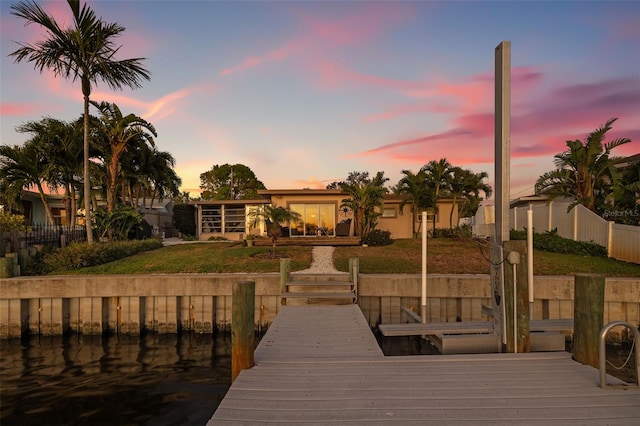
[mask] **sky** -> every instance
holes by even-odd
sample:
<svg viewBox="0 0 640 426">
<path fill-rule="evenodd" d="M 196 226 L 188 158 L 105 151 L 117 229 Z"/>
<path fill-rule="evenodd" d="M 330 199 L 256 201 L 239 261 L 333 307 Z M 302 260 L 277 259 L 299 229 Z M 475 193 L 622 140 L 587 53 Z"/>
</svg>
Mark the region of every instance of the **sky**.
<svg viewBox="0 0 640 426">
<path fill-rule="evenodd" d="M 118 39 L 118 59 L 141 57 L 152 78 L 139 89 L 113 92 L 103 83 L 93 89 L 92 100 L 115 102 L 125 114 L 133 113 L 152 123 L 157 131 L 156 148 L 173 154 L 183 190 L 198 195 L 201 175 L 215 165 L 240 163 L 249 166 L 268 189 L 325 188 L 328 183 L 346 178 L 351 171 L 384 172 L 394 186 L 406 170 L 417 172 L 427 162 L 444 158 L 456 166 L 489 173 L 489 185 L 494 182 L 494 51 L 502 41 L 511 41 L 511 199 L 532 194 L 536 178 L 554 168 L 553 156 L 566 148 L 565 140 L 583 139 L 611 117 L 619 117 L 607 138 L 628 137 L 634 142 L 614 149 L 614 156 L 640 153 L 640 1 L 393 1 L 322 2 L 312 1 L 243 1 L 91 0 L 87 2 L 104 21 L 118 23 L 127 29 Z M 0 137 L 3 145 L 21 145 L 29 136 L 15 132 L 16 125 L 49 117 L 70 121 L 82 115 L 81 85 L 37 70 L 28 61 L 17 64 L 8 55 L 19 47 L 16 42 L 35 42 L 46 35 L 40 28 L 10 14 L 12 1 L 0 0 Z M 66 1 L 37 1 L 65 27 L 72 22 Z"/>
</svg>

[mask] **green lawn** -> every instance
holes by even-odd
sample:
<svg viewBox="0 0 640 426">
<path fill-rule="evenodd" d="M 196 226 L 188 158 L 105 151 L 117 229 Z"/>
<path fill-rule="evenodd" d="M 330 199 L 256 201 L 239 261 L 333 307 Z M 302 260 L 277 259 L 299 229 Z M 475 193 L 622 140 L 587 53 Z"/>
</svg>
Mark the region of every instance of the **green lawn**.
<svg viewBox="0 0 640 426">
<path fill-rule="evenodd" d="M 218 242 L 214 243 L 197 243 L 169 246 L 96 267 L 86 268 L 72 272 L 79 274 L 205 273 L 255 273 L 278 272 L 280 263 L 277 257 L 269 256 L 269 247 L 246 247 L 236 242 Z M 421 273 L 421 240 L 395 240 L 392 245 L 380 247 L 337 247 L 334 254 L 334 263 L 337 269 L 344 272 L 348 271 L 348 258 L 359 257 L 361 273 Z M 438 238 L 428 240 L 428 272 L 442 274 L 489 274 L 488 246 L 471 239 Z M 572 275 L 578 273 L 598 273 L 610 276 L 640 277 L 640 265 L 604 258 L 543 252 L 536 250 L 534 254 L 534 275 Z M 291 258 L 292 271 L 309 268 L 311 261 L 311 247 L 277 247 L 277 253 Z"/>
</svg>

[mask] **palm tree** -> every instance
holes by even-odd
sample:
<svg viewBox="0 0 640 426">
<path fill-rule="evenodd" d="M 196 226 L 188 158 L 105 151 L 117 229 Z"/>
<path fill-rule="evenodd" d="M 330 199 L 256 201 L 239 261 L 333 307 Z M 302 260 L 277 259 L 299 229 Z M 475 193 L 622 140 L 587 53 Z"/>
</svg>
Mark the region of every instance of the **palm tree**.
<svg viewBox="0 0 640 426">
<path fill-rule="evenodd" d="M 453 229 L 453 214 L 456 207 L 458 198 L 462 198 L 465 192 L 465 187 L 466 181 L 471 173 L 469 170 L 458 167 L 452 167 L 449 181 L 449 185 L 448 192 L 452 199 L 452 207 L 450 211 L 450 229 Z M 459 213 L 458 215 L 458 221 L 459 219 Z"/>
<path fill-rule="evenodd" d="M 267 226 L 267 235 L 272 239 L 272 252 L 275 253 L 276 249 L 276 243 L 281 233 L 281 224 L 283 223 L 300 221 L 302 217 L 299 213 L 283 207 L 274 207 L 270 205 L 265 205 L 249 211 L 249 217 L 252 221 L 251 226 L 255 227 L 261 220 L 266 222 Z"/>
<path fill-rule="evenodd" d="M 74 225 L 76 221 L 77 207 L 77 193 L 76 189 L 80 182 L 79 178 L 82 173 L 83 149 L 83 122 L 79 120 L 69 123 L 56 119 L 47 117 L 37 122 L 28 122 L 18 126 L 17 131 L 24 133 L 32 133 L 34 139 L 38 140 L 37 146 L 49 167 L 45 179 L 50 186 L 63 187 L 65 191 L 65 209 L 69 216 L 69 225 Z"/>
<path fill-rule="evenodd" d="M 563 152 L 554 156 L 557 169 L 546 173 L 537 180 L 535 186 L 535 194 L 548 194 L 553 197 L 562 196 L 574 197 L 575 201 L 569 207 L 570 211 L 576 204 L 582 204 L 590 210 L 595 212 L 597 208 L 596 198 L 603 199 L 611 193 L 618 183 L 618 175 L 614 166 L 618 158 L 610 157 L 612 149 L 618 146 L 631 142 L 630 138 L 619 138 L 607 143 L 603 143 L 607 133 L 618 118 L 611 118 L 601 127 L 590 133 L 584 142 L 578 140 L 566 141 L 567 149 Z"/>
<path fill-rule="evenodd" d="M 447 190 L 449 185 L 449 181 L 452 171 L 452 165 L 444 157 L 438 161 L 432 160 L 420 169 L 426 173 L 426 181 L 427 185 L 432 191 L 433 198 L 432 200 L 434 208 L 433 223 L 433 230 L 435 233 L 436 223 L 436 215 L 438 212 L 438 200 L 442 192 Z"/>
<path fill-rule="evenodd" d="M 21 210 L 22 208 L 21 203 L 22 191 L 32 186 L 37 188 L 44 207 L 47 220 L 50 224 L 55 224 L 52 212 L 47 198 L 44 192 L 44 187 L 49 172 L 50 162 L 42 155 L 42 151 L 38 145 L 38 140 L 35 139 L 28 142 L 23 146 L 16 146 L 0 145 L 0 191 L 3 195 L 3 202 L 5 202 L 11 207 Z"/>
<path fill-rule="evenodd" d="M 158 151 L 154 149 L 152 155 L 150 166 L 147 172 L 147 178 L 151 183 L 151 200 L 150 207 L 153 207 L 154 199 L 160 199 L 172 198 L 176 196 L 180 193 L 179 188 L 182 180 L 177 176 L 174 169 L 175 163 L 175 159 L 170 153 Z"/>
<path fill-rule="evenodd" d="M 415 224 L 417 220 L 417 214 L 421 209 L 425 209 L 432 206 L 430 202 L 432 197 L 429 188 L 425 185 L 426 177 L 426 173 L 422 168 L 417 174 L 409 170 L 402 170 L 403 176 L 396 187 L 396 193 L 403 196 L 403 198 L 399 206 L 401 214 L 406 203 L 411 203 L 412 221 L 412 235 L 416 236 Z M 419 225 L 422 226 L 422 221 Z"/>
<path fill-rule="evenodd" d="M 482 191 L 484 194 L 484 198 L 486 199 L 490 198 L 492 194 L 492 190 L 491 186 L 485 183 L 484 179 L 488 178 L 487 172 L 474 173 L 470 171 L 471 172 L 466 175 L 463 196 L 465 200 L 461 210 L 463 213 L 458 215 L 458 218 L 463 217 L 470 217 L 475 215 L 483 198 L 479 195 Z"/>
<path fill-rule="evenodd" d="M 154 141 L 153 136 L 157 136 L 154 126 L 145 120 L 133 114 L 123 115 L 119 107 L 114 103 L 103 102 L 99 103 L 91 101 L 91 104 L 95 106 L 99 111 L 101 115 L 98 126 L 98 132 L 104 137 L 109 148 L 105 154 L 105 158 L 107 174 L 107 184 L 106 188 L 107 200 L 107 211 L 112 212 L 117 204 L 117 192 L 119 180 L 120 160 L 121 156 L 127 150 L 129 146 L 135 142 L 146 143 L 154 147 Z"/>
<path fill-rule="evenodd" d="M 329 185 L 328 188 L 339 188 L 349 197 L 342 200 L 341 207 L 346 208 L 352 211 L 354 216 L 354 230 L 356 236 L 363 236 L 375 228 L 376 224 L 376 219 L 380 215 L 379 210 L 382 206 L 384 201 L 384 195 L 388 192 L 384 185 L 389 179 L 384 176 L 384 172 L 377 172 L 374 178 L 369 178 L 369 172 L 351 172 L 346 181 L 336 182 Z"/>
<path fill-rule="evenodd" d="M 62 29 L 52 16 L 46 13 L 39 5 L 32 1 L 25 1 L 11 6 L 12 14 L 26 20 L 27 24 L 37 24 L 43 27 L 48 33 L 46 38 L 33 44 L 19 43 L 21 47 L 10 54 L 18 64 L 24 60 L 34 63 L 34 67 L 41 72 L 46 68 L 53 71 L 55 76 L 60 76 L 73 81 L 80 79 L 84 105 L 83 168 L 87 237 L 88 244 L 93 244 L 93 235 L 91 231 L 91 216 L 89 162 L 89 104 L 92 87 L 99 81 L 104 81 L 112 90 L 119 90 L 125 87 L 136 88 L 141 87 L 141 80 L 150 80 L 150 74 L 142 65 L 143 58 L 116 60 L 115 55 L 121 46 L 115 46 L 115 38 L 126 30 L 116 23 L 106 23 L 96 16 L 94 11 L 85 4 L 80 7 L 80 0 L 67 0 L 73 16 L 73 26 Z"/>
</svg>

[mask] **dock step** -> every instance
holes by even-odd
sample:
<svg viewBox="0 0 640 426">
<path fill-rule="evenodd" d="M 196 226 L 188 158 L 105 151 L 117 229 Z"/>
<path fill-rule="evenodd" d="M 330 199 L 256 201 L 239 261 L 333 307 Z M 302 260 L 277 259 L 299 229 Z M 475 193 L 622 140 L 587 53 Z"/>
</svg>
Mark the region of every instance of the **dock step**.
<svg viewBox="0 0 640 426">
<path fill-rule="evenodd" d="M 281 295 L 282 305 L 288 304 L 287 299 L 294 304 L 298 305 L 303 304 L 333 304 L 340 305 L 348 303 L 357 303 L 357 295 L 356 286 L 352 282 L 344 280 L 302 280 L 298 281 L 292 281 L 287 283 Z"/>
<path fill-rule="evenodd" d="M 442 355 L 459 354 L 472 354 L 495 353 L 499 353 L 501 348 L 501 342 L 499 336 L 494 334 L 471 334 L 449 335 L 438 334 L 434 336 L 429 336 L 429 340 L 437 347 Z"/>
<path fill-rule="evenodd" d="M 380 324 L 378 328 L 384 336 L 401 336 L 424 335 L 447 334 L 480 334 L 493 332 L 493 323 L 486 321 L 478 321 L 476 322 L 459 322 L 437 323 L 428 323 L 424 324 L 420 323 L 394 324 Z"/>
<path fill-rule="evenodd" d="M 285 292 L 280 295 L 284 298 L 302 298 L 317 299 L 321 298 L 328 299 L 352 299 L 356 296 L 352 293 L 342 293 L 320 292 Z"/>
</svg>

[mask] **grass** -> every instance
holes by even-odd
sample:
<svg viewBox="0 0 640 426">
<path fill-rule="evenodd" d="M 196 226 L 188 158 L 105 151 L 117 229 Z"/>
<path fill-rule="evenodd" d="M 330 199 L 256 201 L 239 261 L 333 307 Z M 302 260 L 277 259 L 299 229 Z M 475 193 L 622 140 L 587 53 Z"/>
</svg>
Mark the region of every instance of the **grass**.
<svg viewBox="0 0 640 426">
<path fill-rule="evenodd" d="M 72 272 L 78 274 L 132 274 L 155 273 L 255 273 L 278 272 L 280 263 L 278 258 L 267 258 L 270 247 L 246 247 L 237 242 L 217 242 L 213 243 L 197 243 L 169 246 L 96 267 L 86 268 Z M 348 272 L 348 258 L 358 257 L 360 261 L 360 272 L 366 274 L 393 273 L 421 273 L 421 243 L 420 239 L 395 240 L 392 245 L 379 247 L 337 247 L 334 254 L 334 263 L 337 270 Z M 474 239 L 439 238 L 428 240 L 428 272 L 436 274 L 488 274 L 488 245 L 481 245 Z M 534 255 L 534 275 L 572 275 L 578 273 L 599 273 L 609 276 L 640 277 L 640 265 L 599 257 L 551 253 L 535 250 Z M 311 263 L 311 247 L 277 247 L 277 253 L 291 258 L 292 271 L 307 269 Z"/>
<path fill-rule="evenodd" d="M 170 246 L 148 252 L 141 253 L 127 258 L 94 267 L 80 269 L 72 272 L 67 271 L 63 273 L 84 274 L 131 274 L 156 273 L 256 273 L 279 272 L 280 264 L 279 259 L 266 257 L 269 253 L 268 248 L 258 247 L 245 247 L 241 244 L 235 243 L 215 242 L 217 243 L 194 243 Z M 308 268 L 311 262 L 311 247 L 278 247 L 277 253 L 291 258 L 292 271 Z"/>
</svg>

